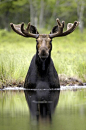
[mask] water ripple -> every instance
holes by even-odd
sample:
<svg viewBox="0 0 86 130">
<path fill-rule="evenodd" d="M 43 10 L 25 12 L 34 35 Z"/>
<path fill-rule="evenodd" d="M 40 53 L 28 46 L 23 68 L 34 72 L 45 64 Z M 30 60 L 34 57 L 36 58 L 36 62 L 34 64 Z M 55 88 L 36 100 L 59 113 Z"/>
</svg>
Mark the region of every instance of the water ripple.
<svg viewBox="0 0 86 130">
<path fill-rule="evenodd" d="M 10 90 L 10 91 L 14 90 L 19 91 L 17 90 L 22 90 L 25 91 L 23 90 L 34 91 L 39 91 L 37 90 L 41 91 L 45 90 L 43 91 L 49 90 L 47 91 L 52 90 L 50 91 L 54 90 L 53 91 L 59 90 L 63 91 L 61 90 L 73 90 L 82 89 L 86 89 L 86 86 L 61 86 L 60 88 L 56 88 L 52 89 L 54 88 L 50 89 L 27 89 L 23 87 L 6 87 L 2 89 L 0 89 L 0 91 L 5 91 Z"/>
</svg>

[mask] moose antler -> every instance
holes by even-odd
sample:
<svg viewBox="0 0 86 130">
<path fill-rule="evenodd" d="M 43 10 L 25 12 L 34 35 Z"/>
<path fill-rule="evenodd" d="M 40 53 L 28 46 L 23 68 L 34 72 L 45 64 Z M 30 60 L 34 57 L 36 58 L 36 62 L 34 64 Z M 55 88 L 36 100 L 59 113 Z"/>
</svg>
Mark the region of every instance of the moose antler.
<svg viewBox="0 0 86 130">
<path fill-rule="evenodd" d="M 16 24 L 18 25 L 11 23 L 10 24 L 11 28 L 17 33 L 20 35 L 24 36 L 25 37 L 31 37 L 36 38 L 40 35 L 36 34 L 30 33 L 30 28 L 31 26 L 29 22 L 28 25 L 26 29 L 24 29 L 24 23 L 20 24 Z"/>
<path fill-rule="evenodd" d="M 64 21 L 62 21 L 62 24 L 58 18 L 56 20 L 58 24 L 58 31 L 56 33 L 50 34 L 49 33 L 50 38 L 58 37 L 65 36 L 73 32 L 79 24 L 79 22 L 77 21 L 74 22 L 74 24 L 70 23 L 67 24 L 67 31 L 63 32 L 64 25 Z"/>
</svg>

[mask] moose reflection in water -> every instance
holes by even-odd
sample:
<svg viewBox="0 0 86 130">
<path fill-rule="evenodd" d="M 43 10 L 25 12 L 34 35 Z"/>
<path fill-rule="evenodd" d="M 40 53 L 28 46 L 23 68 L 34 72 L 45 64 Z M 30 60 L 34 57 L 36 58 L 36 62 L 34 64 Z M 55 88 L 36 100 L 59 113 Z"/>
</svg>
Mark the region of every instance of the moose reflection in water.
<svg viewBox="0 0 86 130">
<path fill-rule="evenodd" d="M 57 104 L 58 103 L 60 91 L 58 89 L 57 91 L 48 89 L 46 90 L 47 89 L 42 90 L 44 89 L 40 89 L 36 90 L 32 90 L 32 91 L 25 90 L 25 96 L 31 113 L 31 116 L 36 118 L 38 121 L 41 117 L 41 119 L 47 119 L 51 121 L 52 118 L 51 118 Z"/>
</svg>

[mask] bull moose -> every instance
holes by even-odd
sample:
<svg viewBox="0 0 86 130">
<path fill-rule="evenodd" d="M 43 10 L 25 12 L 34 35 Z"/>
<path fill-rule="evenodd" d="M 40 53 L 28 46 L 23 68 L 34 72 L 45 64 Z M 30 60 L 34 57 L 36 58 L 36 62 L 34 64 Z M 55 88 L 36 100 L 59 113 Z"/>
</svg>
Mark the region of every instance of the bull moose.
<svg viewBox="0 0 86 130">
<path fill-rule="evenodd" d="M 68 23 L 67 26 L 67 30 L 65 31 L 63 31 L 64 25 L 64 21 L 60 22 L 61 21 L 57 18 L 56 20 L 58 24 L 57 25 L 53 27 L 53 28 L 49 35 L 45 34 L 39 34 L 39 33 L 35 26 L 34 26 L 29 23 L 26 29 L 24 29 L 24 23 L 15 25 L 15 24 L 12 23 L 10 24 L 13 30 L 20 35 L 26 37 L 31 37 L 36 39 L 36 53 L 33 57 L 28 71 L 25 80 L 24 87 L 27 88 L 37 88 L 35 89 L 42 88 L 40 89 L 47 88 L 60 88 L 60 85 L 58 75 L 54 66 L 53 62 L 51 58 L 52 43 L 52 39 L 56 37 L 60 37 L 65 36 L 71 33 L 75 30 L 79 23 L 80 22 L 75 21 L 72 25 L 72 23 Z"/>
</svg>

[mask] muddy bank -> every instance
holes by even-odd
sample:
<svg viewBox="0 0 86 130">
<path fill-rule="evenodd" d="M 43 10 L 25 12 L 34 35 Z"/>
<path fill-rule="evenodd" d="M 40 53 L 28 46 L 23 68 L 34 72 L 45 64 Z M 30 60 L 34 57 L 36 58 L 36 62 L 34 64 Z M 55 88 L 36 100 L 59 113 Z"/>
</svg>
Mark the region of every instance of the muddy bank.
<svg viewBox="0 0 86 130">
<path fill-rule="evenodd" d="M 78 86 L 82 86 L 86 85 L 86 83 L 84 83 L 81 81 L 82 80 L 74 77 L 68 77 L 64 74 L 59 74 L 60 85 L 63 86 L 73 86 L 77 85 Z"/>
<path fill-rule="evenodd" d="M 60 85 L 63 86 L 73 86 L 77 85 L 78 86 L 82 86 L 86 85 L 86 83 L 84 83 L 80 80 L 82 79 L 78 79 L 73 77 L 68 77 L 64 74 L 59 74 Z M 4 83 L 6 84 L 2 83 L 0 84 L 0 88 L 8 87 L 8 86 L 12 87 L 16 87 L 14 86 L 19 87 L 23 87 L 24 86 L 24 82 L 12 82 L 10 83 Z"/>
</svg>

